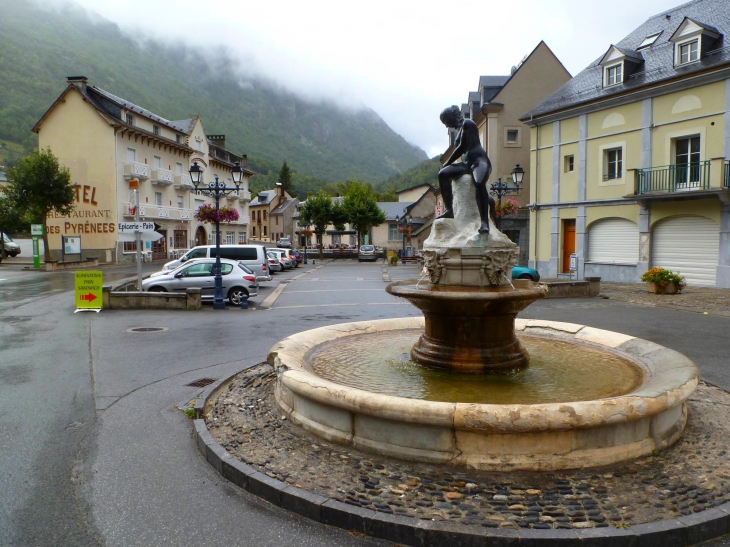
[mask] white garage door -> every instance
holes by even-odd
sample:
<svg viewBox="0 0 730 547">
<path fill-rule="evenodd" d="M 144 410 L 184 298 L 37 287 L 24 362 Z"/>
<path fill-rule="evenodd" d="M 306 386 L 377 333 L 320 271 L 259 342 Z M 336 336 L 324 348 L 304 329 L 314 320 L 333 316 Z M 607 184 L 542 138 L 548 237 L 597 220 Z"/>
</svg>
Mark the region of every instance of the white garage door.
<svg viewBox="0 0 730 547">
<path fill-rule="evenodd" d="M 639 249 L 639 235 L 638 226 L 632 221 L 621 218 L 610 218 L 595 222 L 589 227 L 588 236 L 588 261 L 592 262 L 607 263 L 634 264 L 638 263 Z"/>
<path fill-rule="evenodd" d="M 715 286 L 719 249 L 719 225 L 706 217 L 694 216 L 680 216 L 661 221 L 653 229 L 651 244 L 652 248 L 652 267 L 663 267 L 679 273 L 685 277 L 688 284 L 698 286 Z"/>
</svg>

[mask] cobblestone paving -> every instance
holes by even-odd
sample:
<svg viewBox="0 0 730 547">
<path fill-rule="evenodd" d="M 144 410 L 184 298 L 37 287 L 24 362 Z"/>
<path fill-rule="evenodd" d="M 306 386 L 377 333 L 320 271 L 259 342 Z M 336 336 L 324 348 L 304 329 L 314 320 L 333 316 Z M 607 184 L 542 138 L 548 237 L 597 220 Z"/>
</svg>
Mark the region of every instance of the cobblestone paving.
<svg viewBox="0 0 730 547">
<path fill-rule="evenodd" d="M 273 394 L 275 375 L 271 367 L 261 364 L 236 376 L 206 408 L 205 421 L 214 438 L 234 456 L 276 479 L 358 507 L 417 518 L 459 522 L 468 525 L 502 528 L 553 528 L 622 527 L 694 513 L 730 501 L 730 461 L 727 456 L 730 433 L 730 393 L 702 383 L 689 402 L 689 422 L 683 438 L 673 447 L 663 452 L 622 464 L 586 470 L 536 473 L 532 472 L 487 473 L 451 467 L 412 463 L 382 457 L 324 441 L 283 420 L 275 404 Z"/>
</svg>

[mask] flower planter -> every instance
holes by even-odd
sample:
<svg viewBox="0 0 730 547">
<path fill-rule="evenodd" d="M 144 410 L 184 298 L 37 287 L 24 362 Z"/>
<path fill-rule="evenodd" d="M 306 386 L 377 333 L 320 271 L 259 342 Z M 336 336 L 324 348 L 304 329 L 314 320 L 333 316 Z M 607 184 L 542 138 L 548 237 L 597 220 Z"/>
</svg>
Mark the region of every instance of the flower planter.
<svg viewBox="0 0 730 547">
<path fill-rule="evenodd" d="M 648 291 L 656 294 L 675 294 L 679 292 L 679 288 L 676 283 L 671 282 L 667 282 L 667 284 L 663 286 L 658 283 L 650 282 L 646 282 L 646 286 Z"/>
</svg>

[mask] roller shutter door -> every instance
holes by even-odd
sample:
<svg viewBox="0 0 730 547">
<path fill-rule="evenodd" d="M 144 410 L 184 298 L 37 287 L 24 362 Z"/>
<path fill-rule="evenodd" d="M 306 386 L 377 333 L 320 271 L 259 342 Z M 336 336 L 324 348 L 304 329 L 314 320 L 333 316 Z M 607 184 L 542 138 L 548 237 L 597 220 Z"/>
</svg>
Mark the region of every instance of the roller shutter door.
<svg viewBox="0 0 730 547">
<path fill-rule="evenodd" d="M 687 283 L 692 286 L 715 286 L 719 249 L 719 225 L 706 217 L 694 216 L 680 216 L 658 222 L 653 230 L 651 243 L 652 249 L 652 267 L 661 267 L 666 268 L 685 276 Z"/>
<path fill-rule="evenodd" d="M 612 218 L 594 222 L 589 228 L 588 235 L 588 261 L 592 262 L 605 263 L 637 264 L 639 255 L 639 235 L 638 226 L 630 220 L 619 218 Z"/>
</svg>

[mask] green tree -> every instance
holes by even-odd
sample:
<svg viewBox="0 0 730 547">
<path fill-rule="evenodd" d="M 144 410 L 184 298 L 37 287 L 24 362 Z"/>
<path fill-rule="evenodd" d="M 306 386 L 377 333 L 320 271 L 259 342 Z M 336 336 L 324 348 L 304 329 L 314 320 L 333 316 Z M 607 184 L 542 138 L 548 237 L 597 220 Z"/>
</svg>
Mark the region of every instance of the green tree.
<svg viewBox="0 0 730 547">
<path fill-rule="evenodd" d="M 69 172 L 67 168 L 60 164 L 49 148 L 41 151 L 35 150 L 28 156 L 21 158 L 16 166 L 10 169 L 7 173 L 9 183 L 5 189 L 5 194 L 12 207 L 22 214 L 26 214 L 31 218 L 45 225 L 49 214 L 53 212 L 62 215 L 68 215 L 75 209 L 76 191 Z M 48 241 L 47 230 L 44 229 L 43 239 L 45 250 L 45 260 L 50 260 L 50 251 Z"/>
<path fill-rule="evenodd" d="M 380 202 L 395 202 L 399 201 L 397 192 L 392 188 L 390 188 L 378 194 L 377 200 Z"/>
<path fill-rule="evenodd" d="M 331 220 L 331 224 L 334 226 L 335 230 L 344 231 L 349 220 L 346 212 L 341 201 L 337 200 L 338 201 L 333 201 L 332 207 Z"/>
<path fill-rule="evenodd" d="M 0 263 L 6 256 L 5 247 L 3 243 L 4 237 L 6 233 L 19 229 L 23 222 L 22 214 L 18 211 L 8 199 L 0 195 Z"/>
<path fill-rule="evenodd" d="M 279 173 L 278 181 L 282 184 L 282 189 L 290 195 L 294 197 L 295 193 L 294 186 L 292 177 L 292 173 L 285 160 Z"/>
<path fill-rule="evenodd" d="M 376 199 L 372 193 L 368 190 L 368 185 L 361 183 L 359 184 L 352 184 L 343 201 L 343 208 L 349 222 L 358 233 L 358 245 L 362 245 L 363 236 L 369 231 L 371 227 L 379 225 L 386 221 L 386 215 L 377 205 Z"/>
<path fill-rule="evenodd" d="M 327 227 L 332 221 L 332 200 L 330 196 L 324 192 L 320 192 L 307 198 L 304 204 L 300 210 L 300 223 L 313 226 L 313 230 L 317 237 L 317 241 L 319 250 L 319 257 L 322 258 L 322 239 Z"/>
</svg>

